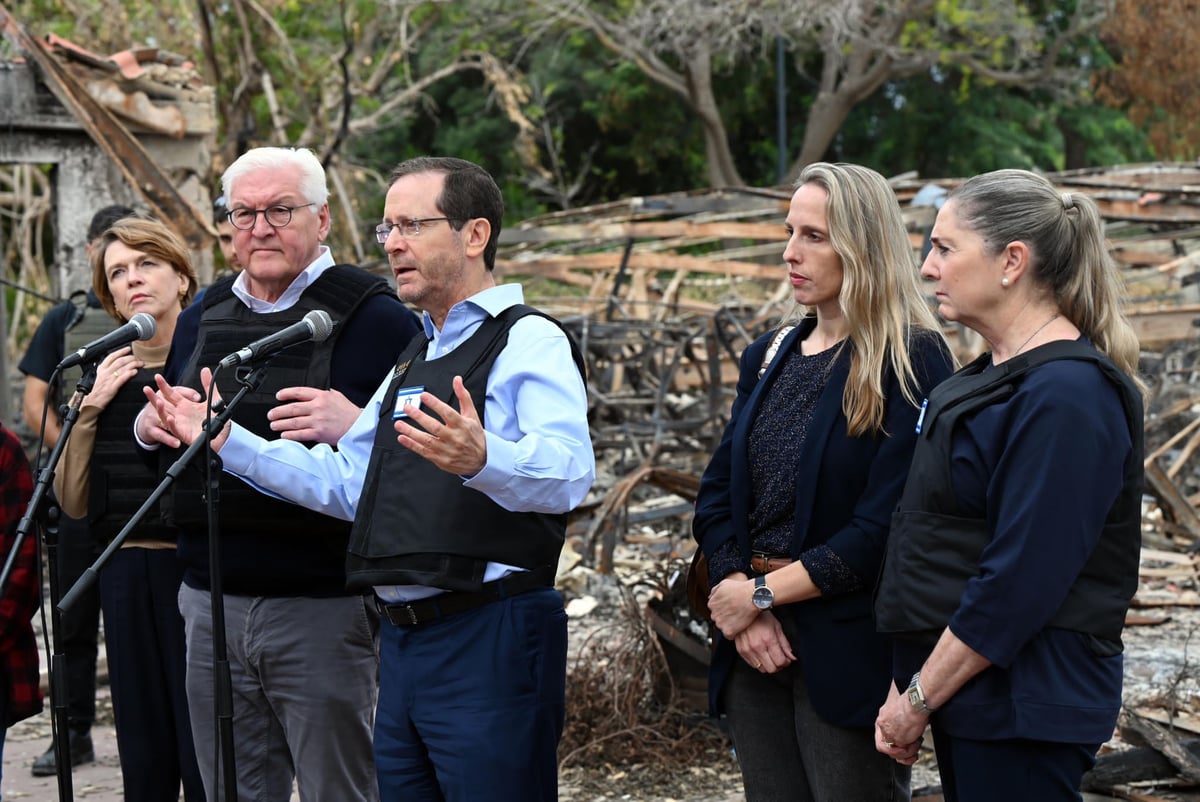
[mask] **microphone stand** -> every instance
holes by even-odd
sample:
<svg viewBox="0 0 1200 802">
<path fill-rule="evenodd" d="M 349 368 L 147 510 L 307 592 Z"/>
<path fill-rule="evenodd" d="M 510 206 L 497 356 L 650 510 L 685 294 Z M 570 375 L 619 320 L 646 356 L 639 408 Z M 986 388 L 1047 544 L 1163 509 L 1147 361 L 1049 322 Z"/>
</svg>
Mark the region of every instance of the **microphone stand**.
<svg viewBox="0 0 1200 802">
<path fill-rule="evenodd" d="M 219 434 L 232 415 L 233 410 L 242 399 L 261 384 L 265 373 L 265 365 L 238 376 L 241 388 L 231 400 L 213 405 L 218 414 L 206 423 L 201 432 L 166 472 L 161 482 L 91 566 L 87 568 L 59 603 L 58 609 L 64 612 L 70 609 L 97 580 L 99 571 L 169 488 L 201 449 L 207 450 L 206 475 L 211 476 L 207 488 L 209 511 L 210 596 L 212 608 L 214 661 L 214 693 L 219 755 L 217 767 L 218 778 L 223 780 L 224 800 L 238 800 L 232 722 L 233 714 L 232 685 L 225 628 L 223 595 L 221 591 L 219 538 L 216 526 L 216 506 L 221 462 L 218 456 L 208 448 L 212 438 Z"/>
<path fill-rule="evenodd" d="M 56 520 L 48 520 L 43 535 L 46 547 L 51 601 L 51 632 L 52 652 L 49 675 L 52 717 L 52 739 L 55 753 L 59 798 L 63 802 L 73 799 L 72 772 L 69 739 L 69 719 L 65 654 L 60 646 L 61 615 L 62 609 L 59 605 L 58 548 L 58 528 Z M 87 364 L 77 385 L 76 391 L 64 412 L 61 432 L 44 468 L 39 469 L 33 492 L 24 514 L 18 523 L 14 545 L 0 574 L 0 596 L 6 587 L 24 540 L 30 532 L 43 502 L 53 485 L 55 470 L 78 416 L 82 400 L 93 388 L 97 374 L 98 359 Z M 47 512 L 47 519 L 54 518 Z"/>
<path fill-rule="evenodd" d="M 221 462 L 219 456 L 209 448 L 205 465 L 206 507 L 208 523 L 210 612 L 213 624 L 214 710 L 220 755 L 214 780 L 214 788 L 219 780 L 223 780 L 226 802 L 238 799 L 236 764 L 233 735 L 233 696 L 230 663 L 228 658 L 221 562 L 219 519 L 218 515 L 220 488 Z M 212 374 L 208 400 L 206 424 L 206 443 L 219 433 L 230 416 L 232 408 L 246 395 L 261 384 L 266 368 L 265 364 L 250 371 L 235 371 L 235 375 L 242 386 L 231 402 L 218 410 L 218 416 L 213 420 L 212 388 L 216 388 L 216 378 L 219 367 Z"/>
</svg>

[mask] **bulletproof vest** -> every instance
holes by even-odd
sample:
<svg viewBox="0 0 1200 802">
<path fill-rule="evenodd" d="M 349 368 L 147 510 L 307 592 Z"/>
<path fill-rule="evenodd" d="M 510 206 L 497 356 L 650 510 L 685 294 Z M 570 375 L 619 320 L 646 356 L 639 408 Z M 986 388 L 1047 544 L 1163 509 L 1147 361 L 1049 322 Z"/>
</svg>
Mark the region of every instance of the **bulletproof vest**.
<svg viewBox="0 0 1200 802">
<path fill-rule="evenodd" d="M 565 535 L 566 515 L 508 511 L 480 491 L 463 486 L 462 478 L 442 470 L 398 443 L 392 422 L 397 395 L 419 386 L 458 410 L 458 402 L 451 383 L 455 376 L 461 376 L 480 417 L 485 420 L 486 386 L 493 364 L 508 342 L 509 329 L 520 319 L 532 313 L 558 322 L 529 306 L 516 305 L 483 322 L 473 335 L 451 352 L 434 360 L 425 360 L 428 340 L 419 336 L 408 346 L 384 395 L 376 435 L 351 536 L 346 565 L 349 588 L 394 584 L 417 584 L 468 592 L 480 588 L 487 562 L 499 562 L 532 570 L 541 567 L 555 568 Z M 581 376 L 585 375 L 582 357 L 572 340 L 572 352 Z"/>
<path fill-rule="evenodd" d="M 949 623 L 970 580 L 978 574 L 981 554 L 992 538 L 986 521 L 961 514 L 951 476 L 951 447 L 956 424 L 965 417 L 1011 398 L 1031 369 L 1057 359 L 1072 359 L 1095 363 L 1120 393 L 1133 446 L 1125 462 L 1123 487 L 1109 511 L 1096 547 L 1049 626 L 1095 635 L 1119 645 L 1128 603 L 1136 590 L 1140 548 L 1141 500 L 1143 485 L 1143 404 L 1137 386 L 1106 357 L 1089 345 L 1076 341 L 1057 341 L 987 369 L 991 356 L 987 353 L 935 388 L 930 394 L 919 424 L 918 440 L 902 498 L 893 520 L 875 600 L 878 631 L 933 642 Z"/>
<path fill-rule="evenodd" d="M 258 339 L 302 320 L 308 312 L 322 308 L 335 320 L 332 334 L 321 343 L 304 342 L 274 355 L 260 385 L 242 398 L 235 408 L 232 420 L 269 441 L 280 436 L 270 429 L 267 412 L 278 404 L 274 395 L 284 387 L 301 386 L 329 389 L 333 354 L 344 322 L 367 297 L 390 292 L 385 281 L 347 264 L 329 268 L 303 292 L 296 304 L 284 311 L 262 314 L 253 312 L 232 293 L 233 276 L 214 284 L 205 292 L 199 337 L 189 365 L 184 371 L 183 384 L 199 389 L 199 367 L 216 365 L 225 356 Z M 263 494 L 242 481 L 229 480 L 221 482 L 220 525 L 222 532 L 290 535 L 300 529 L 312 538 L 346 538 L 350 524 Z M 203 492 L 203 460 L 196 459 L 178 478 L 169 507 L 170 521 L 188 531 L 207 528 L 207 512 Z M 228 369 L 217 372 L 217 383 L 222 399 L 230 400 L 242 389 L 237 370 Z"/>
<path fill-rule="evenodd" d="M 88 504 L 88 517 L 94 536 L 102 542 L 109 542 L 115 537 L 156 488 L 159 479 L 156 467 L 141 456 L 131 437 L 133 421 L 146 402 L 142 390 L 143 386 L 153 386 L 156 369 L 144 368 L 123 385 L 98 418 L 96 436 L 90 467 L 90 488 Z M 127 540 L 175 540 L 174 530 L 163 523 L 158 505 L 154 505 Z"/>
</svg>

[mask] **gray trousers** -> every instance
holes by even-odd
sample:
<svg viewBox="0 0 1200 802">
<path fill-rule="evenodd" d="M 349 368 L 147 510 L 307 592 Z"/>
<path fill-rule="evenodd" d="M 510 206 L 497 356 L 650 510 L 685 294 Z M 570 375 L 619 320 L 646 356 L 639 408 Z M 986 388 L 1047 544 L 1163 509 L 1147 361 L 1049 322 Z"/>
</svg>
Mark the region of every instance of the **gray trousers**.
<svg viewBox="0 0 1200 802">
<path fill-rule="evenodd" d="M 738 656 L 723 693 L 723 704 L 742 773 L 747 802 L 905 802 L 911 798 L 910 770 L 875 750 L 873 728 L 845 728 L 825 722 L 814 712 L 798 662 L 775 674 L 765 675 L 754 669 Z M 785 633 L 795 643 L 795 630 L 784 623 Z"/>
<path fill-rule="evenodd" d="M 273 598 L 225 595 L 225 616 L 233 698 L 233 733 L 239 802 L 289 802 L 294 779 L 304 802 L 378 802 L 379 796 L 373 763 L 371 734 L 377 693 L 377 622 L 360 596 L 328 598 L 284 597 Z M 191 588 L 182 584 L 178 599 L 187 637 L 187 691 L 193 735 L 208 800 L 224 800 L 223 781 L 213 786 L 217 744 L 214 710 L 212 623 L 209 592 Z"/>
</svg>

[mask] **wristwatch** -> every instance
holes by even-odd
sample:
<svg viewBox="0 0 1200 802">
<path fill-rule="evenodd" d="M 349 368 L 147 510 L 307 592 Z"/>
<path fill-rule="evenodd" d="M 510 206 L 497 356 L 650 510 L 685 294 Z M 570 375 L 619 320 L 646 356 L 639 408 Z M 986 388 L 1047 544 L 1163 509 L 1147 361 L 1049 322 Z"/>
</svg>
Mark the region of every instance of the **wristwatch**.
<svg viewBox="0 0 1200 802">
<path fill-rule="evenodd" d="M 920 673 L 919 671 L 912 676 L 907 691 L 907 697 L 911 706 L 916 712 L 927 715 L 934 711 L 927 705 L 924 691 L 920 681 Z"/>
<path fill-rule="evenodd" d="M 765 584 L 765 575 L 758 575 L 755 579 L 755 586 L 753 592 L 752 599 L 754 606 L 760 610 L 766 610 L 771 609 L 774 603 L 774 592 Z"/>
</svg>

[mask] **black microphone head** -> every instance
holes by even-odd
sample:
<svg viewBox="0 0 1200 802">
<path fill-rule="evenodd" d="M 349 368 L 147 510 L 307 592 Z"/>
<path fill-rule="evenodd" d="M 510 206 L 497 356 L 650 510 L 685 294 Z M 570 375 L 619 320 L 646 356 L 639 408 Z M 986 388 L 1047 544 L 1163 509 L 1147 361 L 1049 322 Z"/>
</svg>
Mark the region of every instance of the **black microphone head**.
<svg viewBox="0 0 1200 802">
<path fill-rule="evenodd" d="M 321 310 L 314 310 L 306 314 L 304 319 L 307 321 L 312 331 L 312 341 L 317 342 L 322 342 L 328 338 L 332 332 L 333 328 L 333 322 L 328 312 Z"/>
<path fill-rule="evenodd" d="M 147 340 L 154 336 L 156 329 L 156 321 L 149 313 L 142 312 L 134 315 L 129 322 L 137 329 L 138 333 L 137 339 L 141 341 Z"/>
</svg>

